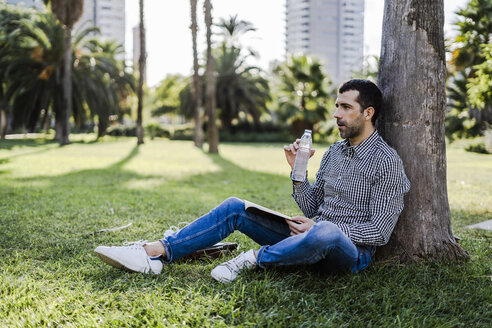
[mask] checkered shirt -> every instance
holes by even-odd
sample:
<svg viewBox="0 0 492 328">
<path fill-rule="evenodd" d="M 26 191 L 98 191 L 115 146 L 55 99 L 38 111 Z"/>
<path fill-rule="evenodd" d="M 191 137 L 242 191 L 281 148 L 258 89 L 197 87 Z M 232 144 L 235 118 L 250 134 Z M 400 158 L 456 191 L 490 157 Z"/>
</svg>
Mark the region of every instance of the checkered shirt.
<svg viewBox="0 0 492 328">
<path fill-rule="evenodd" d="M 403 164 L 397 153 L 375 132 L 357 146 L 350 146 L 347 139 L 335 143 L 325 152 L 314 182 L 311 186 L 307 178 L 301 184 L 293 185 L 293 197 L 305 216 L 319 220 L 329 221 L 335 224 L 357 245 L 365 245 L 380 246 L 387 243 L 393 230 L 404 205 L 403 198 L 410 188 L 410 183 L 405 174 Z"/>
</svg>

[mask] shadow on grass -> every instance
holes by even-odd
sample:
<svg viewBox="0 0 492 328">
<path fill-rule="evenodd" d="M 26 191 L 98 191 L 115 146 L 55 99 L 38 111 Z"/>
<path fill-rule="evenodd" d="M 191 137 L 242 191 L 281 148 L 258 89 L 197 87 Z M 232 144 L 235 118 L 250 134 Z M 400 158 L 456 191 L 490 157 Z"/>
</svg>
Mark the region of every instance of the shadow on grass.
<svg viewBox="0 0 492 328">
<path fill-rule="evenodd" d="M 165 318 L 166 312 L 155 303 L 172 304 L 172 313 L 204 312 L 207 318 L 224 317 L 227 326 L 241 325 L 242 321 L 255 322 L 259 326 L 393 326 L 397 317 L 401 315 L 403 321 L 415 326 L 437 317 L 429 326 L 459 326 L 457 319 L 462 326 L 471 326 L 489 310 L 486 290 L 490 290 L 490 279 L 481 277 L 491 273 L 484 258 L 490 258 L 490 252 L 480 255 L 476 250 L 474 260 L 462 265 L 437 264 L 405 267 L 376 265 L 359 274 L 325 276 L 292 268 L 247 272 L 233 284 L 223 285 L 213 282 L 209 271 L 222 260 L 184 263 L 165 267 L 162 275 L 155 276 L 130 274 L 108 267 L 93 255 L 93 249 L 100 244 L 119 245 L 124 241 L 160 237 L 164 229 L 181 221 L 190 221 L 207 211 L 229 196 L 244 198 L 292 214 L 298 209 L 290 196 L 292 186 L 288 177 L 245 169 L 218 155 L 207 155 L 220 170 L 174 179 L 136 173 L 124 167 L 143 149 L 135 146 L 116 162 L 104 168 L 74 171 L 56 176 L 39 176 L 12 180 L 14 185 L 0 189 L 0 209 L 0 271 L 16 285 L 29 277 L 40 280 L 63 306 L 63 297 L 70 301 L 72 297 L 82 316 L 99 309 L 112 313 L 129 313 L 128 304 L 154 303 L 152 310 Z M 95 230 L 123 225 L 129 222 L 133 223 L 132 227 L 115 233 L 87 236 Z M 133 180 L 154 180 L 160 182 L 147 189 L 132 188 L 127 184 Z M 230 237 L 244 248 L 255 247 L 253 243 L 238 233 Z M 137 313 L 137 318 L 145 322 L 146 315 Z M 41 308 L 44 304 L 38 300 L 31 303 Z M 22 182 L 29 182 L 30 188 L 21 187 Z M 231 312 L 222 312 L 227 306 Z M 270 316 L 273 321 L 264 321 Z M 483 249 L 491 248 L 488 243 Z"/>
<path fill-rule="evenodd" d="M 39 249 L 37 256 L 43 259 L 71 257 L 78 252 L 70 245 L 82 243 L 89 247 L 98 242 L 118 242 L 123 238 L 134 239 L 136 235 L 160 237 L 163 231 L 181 221 L 191 221 L 212 208 L 228 197 L 233 196 L 247 199 L 280 209 L 295 209 L 295 205 L 290 196 L 290 181 L 283 176 L 247 170 L 217 155 L 206 155 L 221 169 L 216 172 L 191 175 L 181 179 L 164 178 L 159 175 L 144 175 L 125 169 L 125 165 L 139 154 L 139 146 L 135 146 L 125 157 L 105 168 L 74 171 L 56 176 L 36 176 L 12 180 L 30 186 L 29 188 L 16 187 L 0 190 L 0 198 L 5 196 L 7 200 L 5 215 L 0 215 L 0 223 L 6 232 L 0 235 L 0 246 Z M 99 229 L 125 225 L 129 222 L 134 223 L 131 227 L 121 232 L 88 238 L 87 235 Z M 158 184 L 148 189 L 130 188 L 128 182 L 156 180 Z M 272 181 L 276 181 L 269 190 L 265 193 L 265 187 Z M 275 201 L 281 194 L 286 195 L 281 203 Z M 59 252 L 60 247 L 71 252 Z"/>
<path fill-rule="evenodd" d="M 0 149 L 4 149 L 9 150 L 13 149 L 15 147 L 41 147 L 52 144 L 56 144 L 56 141 L 47 139 L 31 138 L 25 138 L 21 139 L 1 139 L 0 142 Z"/>
</svg>

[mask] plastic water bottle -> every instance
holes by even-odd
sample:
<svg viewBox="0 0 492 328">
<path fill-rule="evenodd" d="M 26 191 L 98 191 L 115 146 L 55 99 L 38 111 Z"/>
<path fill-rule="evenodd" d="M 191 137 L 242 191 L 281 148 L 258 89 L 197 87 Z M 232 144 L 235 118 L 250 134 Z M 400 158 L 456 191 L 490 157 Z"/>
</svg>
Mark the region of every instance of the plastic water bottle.
<svg viewBox="0 0 492 328">
<path fill-rule="evenodd" d="M 299 147 L 297 151 L 296 156 L 294 167 L 292 173 L 292 180 L 297 182 L 301 182 L 305 180 L 306 176 L 308 161 L 310 157 L 311 153 L 312 143 L 312 131 L 306 129 L 303 135 L 300 140 Z"/>
</svg>

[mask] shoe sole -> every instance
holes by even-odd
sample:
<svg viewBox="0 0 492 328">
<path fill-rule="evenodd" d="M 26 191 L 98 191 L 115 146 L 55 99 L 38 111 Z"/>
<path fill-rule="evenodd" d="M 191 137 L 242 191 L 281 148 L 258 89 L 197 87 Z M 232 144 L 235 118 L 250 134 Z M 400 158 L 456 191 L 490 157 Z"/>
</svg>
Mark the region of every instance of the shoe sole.
<svg viewBox="0 0 492 328">
<path fill-rule="evenodd" d="M 95 255 L 99 258 L 104 262 L 109 265 L 118 269 L 120 269 L 124 270 L 128 272 L 142 272 L 131 268 L 126 266 L 120 262 L 119 262 L 108 256 L 102 253 L 100 253 L 96 251 L 94 251 Z"/>
</svg>

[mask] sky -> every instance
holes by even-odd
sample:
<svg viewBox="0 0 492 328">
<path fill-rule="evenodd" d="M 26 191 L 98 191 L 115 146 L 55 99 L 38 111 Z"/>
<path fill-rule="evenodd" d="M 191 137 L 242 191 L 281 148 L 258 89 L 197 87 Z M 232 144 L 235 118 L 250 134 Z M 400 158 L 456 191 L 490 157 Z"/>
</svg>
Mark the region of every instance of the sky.
<svg viewBox="0 0 492 328">
<path fill-rule="evenodd" d="M 178 74 L 189 75 L 192 71 L 191 32 L 189 28 L 190 22 L 190 5 L 189 0 L 144 0 L 144 19 L 147 32 L 147 82 L 149 86 L 153 86 L 170 74 Z M 244 35 L 240 42 L 247 47 L 251 47 L 259 53 L 258 65 L 266 69 L 271 61 L 276 60 L 283 61 L 285 54 L 285 0 L 212 0 L 213 8 L 212 14 L 215 23 L 221 18 L 226 18 L 238 14 L 239 19 L 252 22 L 258 31 Z M 381 37 L 384 0 L 365 0 L 364 39 L 364 55 L 379 55 Z M 138 24 L 138 0 L 126 0 L 126 51 L 130 60 L 133 52 L 132 28 Z M 444 0 L 445 10 L 445 35 L 449 37 L 453 32 L 452 23 L 457 20 L 454 11 L 465 6 L 468 0 Z M 202 8 L 203 0 L 199 0 L 197 9 L 199 29 L 198 46 L 199 54 L 206 50 L 205 37 L 205 29 L 203 21 Z"/>
</svg>

